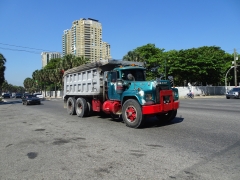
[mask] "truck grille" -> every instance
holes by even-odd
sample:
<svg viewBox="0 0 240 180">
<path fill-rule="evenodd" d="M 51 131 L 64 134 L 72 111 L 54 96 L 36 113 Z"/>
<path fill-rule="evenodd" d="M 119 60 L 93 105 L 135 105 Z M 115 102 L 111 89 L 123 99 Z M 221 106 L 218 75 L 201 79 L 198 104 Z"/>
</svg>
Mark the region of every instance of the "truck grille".
<svg viewBox="0 0 240 180">
<path fill-rule="evenodd" d="M 161 90 L 169 90 L 169 87 L 168 86 L 158 85 L 156 87 L 156 102 L 157 104 L 161 103 L 160 100 L 160 96 Z M 165 96 L 164 99 L 164 101 L 169 101 L 170 100 L 169 96 Z"/>
</svg>

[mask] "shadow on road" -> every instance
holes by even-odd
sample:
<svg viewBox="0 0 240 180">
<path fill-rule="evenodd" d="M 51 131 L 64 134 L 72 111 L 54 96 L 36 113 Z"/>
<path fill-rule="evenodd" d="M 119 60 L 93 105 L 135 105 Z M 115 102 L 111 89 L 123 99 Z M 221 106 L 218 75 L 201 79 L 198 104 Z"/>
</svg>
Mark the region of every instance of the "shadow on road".
<svg viewBox="0 0 240 180">
<path fill-rule="evenodd" d="M 141 128 L 140 129 L 159 127 L 167 126 L 180 123 L 185 119 L 181 117 L 174 117 L 176 118 L 171 121 L 171 122 L 166 124 L 166 123 L 164 124 L 155 117 L 147 117 L 145 120 L 144 126 Z M 120 117 L 112 116 L 108 114 L 104 114 L 104 113 L 100 115 L 98 113 L 98 118 L 108 119 L 115 122 L 119 122 L 124 123 L 124 122 L 121 116 Z"/>
<path fill-rule="evenodd" d="M 153 117 L 146 119 L 146 120 L 144 128 L 153 128 L 167 126 L 176 124 L 181 123 L 184 119 L 185 118 L 179 117 L 175 117 L 175 119 L 174 119 L 169 123 L 163 123 L 160 121 L 155 117 Z"/>
<path fill-rule="evenodd" d="M 13 104 L 23 103 L 20 101 L 12 101 L 10 102 L 0 102 L 0 105 L 4 105 Z"/>
</svg>

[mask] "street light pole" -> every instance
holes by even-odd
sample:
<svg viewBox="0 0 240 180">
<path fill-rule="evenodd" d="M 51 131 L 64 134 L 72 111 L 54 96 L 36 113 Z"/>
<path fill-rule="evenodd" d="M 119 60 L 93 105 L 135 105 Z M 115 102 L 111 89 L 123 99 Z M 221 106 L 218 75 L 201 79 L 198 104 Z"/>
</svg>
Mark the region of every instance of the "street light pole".
<svg viewBox="0 0 240 180">
<path fill-rule="evenodd" d="M 234 78 L 235 86 L 237 86 L 237 68 L 236 65 L 237 67 L 236 60 L 236 50 L 234 47 Z"/>
<path fill-rule="evenodd" d="M 225 93 L 227 94 L 227 75 L 232 68 L 234 68 L 234 66 L 231 66 L 227 72 L 225 76 L 225 91 L 226 89 Z"/>
<path fill-rule="evenodd" d="M 240 65 L 235 65 L 237 66 L 231 66 L 227 72 L 225 76 L 225 84 L 226 94 L 227 92 L 227 75 L 232 68 L 236 68 L 238 66 L 240 66 Z"/>
<path fill-rule="evenodd" d="M 167 79 L 166 68 L 166 58 L 165 61 L 165 79 Z"/>
</svg>

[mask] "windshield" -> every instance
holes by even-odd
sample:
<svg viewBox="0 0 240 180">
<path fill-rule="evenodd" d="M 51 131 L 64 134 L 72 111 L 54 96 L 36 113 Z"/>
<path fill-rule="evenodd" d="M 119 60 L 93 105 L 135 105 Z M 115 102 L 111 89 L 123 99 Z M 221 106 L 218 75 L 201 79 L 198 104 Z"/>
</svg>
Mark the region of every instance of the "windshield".
<svg viewBox="0 0 240 180">
<path fill-rule="evenodd" d="M 127 70 L 122 70 L 122 79 L 125 80 L 130 80 L 141 81 L 145 81 L 145 71 L 142 69 L 125 69 Z M 132 74 L 133 78 L 134 79 L 130 79 L 128 75 L 131 74 Z"/>
</svg>

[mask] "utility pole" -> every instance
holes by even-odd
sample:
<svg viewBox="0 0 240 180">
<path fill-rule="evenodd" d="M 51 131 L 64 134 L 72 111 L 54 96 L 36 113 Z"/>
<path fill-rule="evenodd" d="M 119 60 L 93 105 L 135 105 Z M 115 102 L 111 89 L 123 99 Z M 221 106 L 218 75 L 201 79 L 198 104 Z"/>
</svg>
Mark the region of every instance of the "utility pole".
<svg viewBox="0 0 240 180">
<path fill-rule="evenodd" d="M 165 81 L 167 79 L 166 68 L 166 58 L 165 61 Z"/>
<path fill-rule="evenodd" d="M 234 47 L 234 75 L 235 83 L 235 87 L 237 87 L 237 70 L 236 57 L 236 50 Z"/>
</svg>

